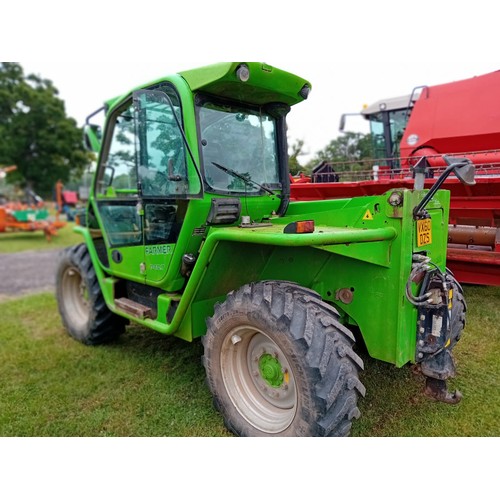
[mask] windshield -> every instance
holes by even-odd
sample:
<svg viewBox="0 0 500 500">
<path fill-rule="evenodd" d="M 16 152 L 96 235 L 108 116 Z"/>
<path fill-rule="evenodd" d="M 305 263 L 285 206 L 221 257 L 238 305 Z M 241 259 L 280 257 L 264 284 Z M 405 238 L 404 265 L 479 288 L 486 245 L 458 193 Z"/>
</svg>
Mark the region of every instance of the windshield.
<svg viewBox="0 0 500 500">
<path fill-rule="evenodd" d="M 201 145 L 203 164 L 206 183 L 211 190 L 221 192 L 256 194 L 262 191 L 258 184 L 268 187 L 280 189 L 277 151 L 276 142 L 276 128 L 274 118 L 259 109 L 251 109 L 233 105 L 228 105 L 210 102 L 205 102 L 199 109 L 199 123 L 201 135 Z M 214 163 L 227 168 L 224 170 L 214 165 Z M 231 170 L 238 175 L 231 174 Z"/>
<path fill-rule="evenodd" d="M 405 130 L 407 122 L 407 109 L 379 113 L 375 114 L 370 117 L 370 124 L 374 150 L 375 158 L 380 159 L 399 156 L 399 146 Z M 386 144 L 386 136 L 384 133 L 384 119 L 388 114 L 388 119 L 391 144 L 389 145 Z"/>
</svg>

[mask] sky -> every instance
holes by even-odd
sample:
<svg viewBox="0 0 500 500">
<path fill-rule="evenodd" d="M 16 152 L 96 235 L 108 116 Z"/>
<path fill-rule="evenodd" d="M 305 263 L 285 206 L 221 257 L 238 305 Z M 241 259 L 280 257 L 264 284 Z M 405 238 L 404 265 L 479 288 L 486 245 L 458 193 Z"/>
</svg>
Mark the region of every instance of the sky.
<svg viewBox="0 0 500 500">
<path fill-rule="evenodd" d="M 0 32 L 0 52 L 2 59 L 19 61 L 25 70 L 52 80 L 66 104 L 67 113 L 80 123 L 106 100 L 162 76 L 220 61 L 260 61 L 299 75 L 312 83 L 313 90 L 308 100 L 294 107 L 288 118 L 289 141 L 303 140 L 308 158 L 338 136 L 338 125 L 342 114 L 360 112 L 363 106 L 385 98 L 408 95 L 415 87 L 445 83 L 500 70 L 497 33 L 498 12 L 491 0 L 475 0 L 474 4 L 462 4 L 448 0 L 421 0 L 410 2 L 394 0 L 339 0 L 334 3 L 317 0 L 304 2 L 276 0 L 254 0 L 250 3 L 222 0 L 184 2 L 151 0 L 142 4 L 128 0 L 122 0 L 118 8 L 111 2 L 88 0 L 77 9 L 69 2 L 62 4 L 55 0 L 27 1 L 8 4 L 12 19 L 22 19 L 23 23 L 4 23 Z M 349 117 L 347 130 L 368 132 L 367 122 L 361 118 Z"/>
<path fill-rule="evenodd" d="M 417 72 L 412 70 L 412 64 L 403 62 L 391 63 L 391 72 L 383 72 L 381 62 L 367 61 L 339 61 L 331 60 L 319 62 L 290 60 L 277 55 L 262 61 L 298 75 L 312 82 L 312 91 L 308 100 L 293 107 L 288 117 L 289 143 L 301 140 L 305 142 L 303 162 L 316 152 L 322 149 L 339 134 L 338 127 L 342 113 L 358 113 L 364 106 L 385 98 L 411 94 L 415 87 L 423 85 L 434 85 L 476 76 L 500 69 L 500 55 L 489 62 L 427 62 L 420 64 Z M 33 73 L 52 80 L 66 104 L 66 112 L 82 126 L 87 116 L 100 107 L 106 99 L 123 94 L 138 85 L 142 85 L 159 77 L 220 61 L 219 54 L 214 53 L 213 57 L 202 60 L 185 60 L 181 62 L 154 61 L 150 62 L 127 61 L 122 63 L 117 61 L 87 63 L 77 62 L 48 62 L 25 60 L 20 61 L 26 73 Z M 348 117 L 346 130 L 368 132 L 368 122 L 360 117 Z"/>
</svg>

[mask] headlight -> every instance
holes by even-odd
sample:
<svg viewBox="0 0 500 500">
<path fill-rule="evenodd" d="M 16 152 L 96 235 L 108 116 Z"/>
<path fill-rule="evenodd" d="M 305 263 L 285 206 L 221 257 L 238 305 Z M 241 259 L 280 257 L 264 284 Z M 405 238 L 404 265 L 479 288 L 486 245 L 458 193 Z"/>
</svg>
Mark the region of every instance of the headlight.
<svg viewBox="0 0 500 500">
<path fill-rule="evenodd" d="M 303 99 L 307 99 L 311 90 L 311 89 L 307 84 L 303 86 L 299 93 L 299 94 Z"/>
<path fill-rule="evenodd" d="M 248 81 L 250 76 L 250 72 L 248 66 L 244 64 L 242 64 L 237 67 L 236 71 L 236 75 L 238 79 L 242 82 L 246 82 Z"/>
</svg>

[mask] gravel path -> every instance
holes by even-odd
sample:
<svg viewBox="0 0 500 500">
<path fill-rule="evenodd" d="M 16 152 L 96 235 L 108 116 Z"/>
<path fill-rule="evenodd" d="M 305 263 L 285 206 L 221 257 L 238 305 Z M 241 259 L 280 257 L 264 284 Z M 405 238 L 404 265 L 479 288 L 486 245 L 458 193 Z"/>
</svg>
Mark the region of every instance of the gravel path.
<svg viewBox="0 0 500 500">
<path fill-rule="evenodd" d="M 9 254 L 0 254 L 0 300 L 21 295 L 55 290 L 55 275 L 58 257 L 61 249 L 56 250 L 42 251 L 31 251 Z"/>
</svg>

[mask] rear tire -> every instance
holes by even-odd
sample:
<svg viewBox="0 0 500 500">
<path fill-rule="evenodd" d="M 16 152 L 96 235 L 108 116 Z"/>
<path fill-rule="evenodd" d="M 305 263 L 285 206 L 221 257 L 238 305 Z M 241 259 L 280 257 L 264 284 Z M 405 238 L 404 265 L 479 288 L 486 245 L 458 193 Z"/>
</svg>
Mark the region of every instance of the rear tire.
<svg viewBox="0 0 500 500">
<path fill-rule="evenodd" d="M 453 304 L 451 312 L 451 344 L 450 349 L 454 347 L 454 346 L 460 339 L 466 323 L 466 316 L 467 306 L 462 287 L 452 275 L 448 278 L 451 282 L 453 291 Z"/>
<path fill-rule="evenodd" d="M 84 243 L 64 250 L 58 266 L 56 278 L 56 291 L 59 311 L 64 326 L 71 337 L 87 345 L 95 345 L 112 341 L 118 337 L 125 329 L 126 320 L 112 313 L 106 306 L 88 250 Z"/>
<path fill-rule="evenodd" d="M 365 389 L 359 380 L 358 373 L 363 367 L 362 360 L 353 352 L 354 336 L 340 323 L 338 313 L 314 292 L 289 282 L 261 282 L 248 285 L 230 293 L 224 303 L 216 305 L 214 316 L 207 321 L 208 331 L 203 339 L 204 349 L 203 359 L 209 388 L 212 392 L 215 406 L 222 414 L 226 427 L 236 435 L 245 436 L 345 436 L 349 434 L 353 420 L 361 415 L 357 406 L 358 395 L 365 395 Z"/>
</svg>

